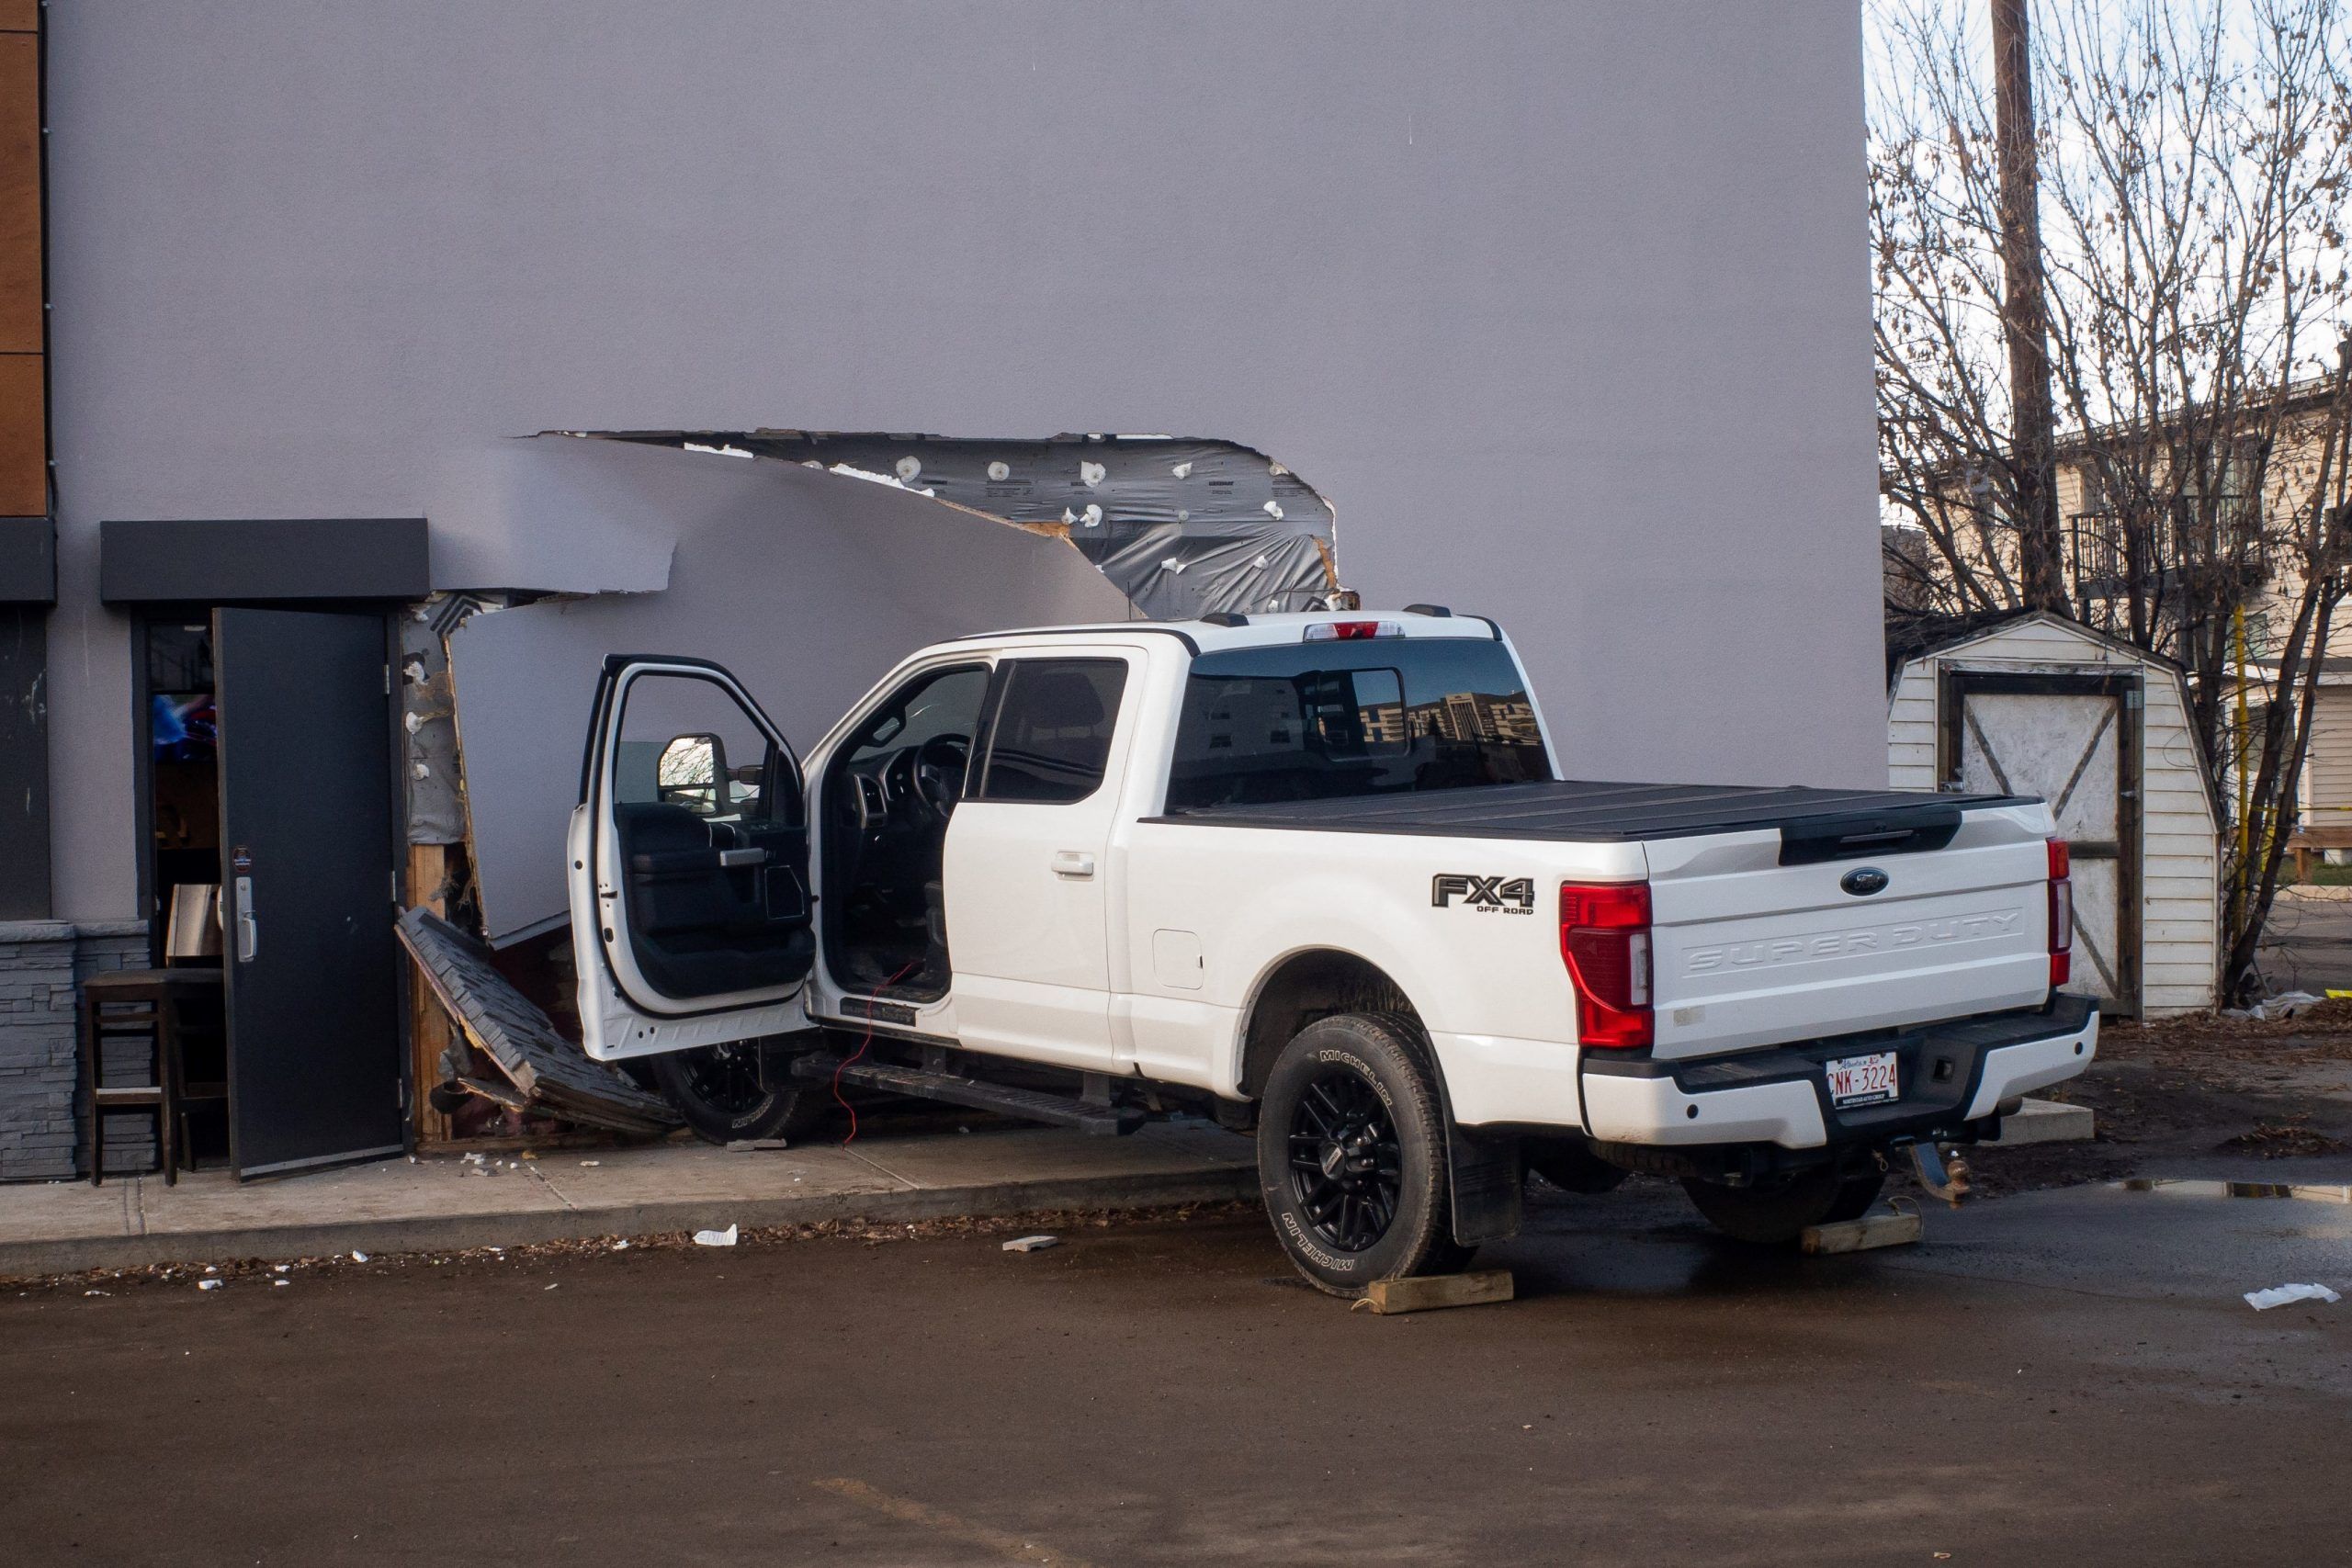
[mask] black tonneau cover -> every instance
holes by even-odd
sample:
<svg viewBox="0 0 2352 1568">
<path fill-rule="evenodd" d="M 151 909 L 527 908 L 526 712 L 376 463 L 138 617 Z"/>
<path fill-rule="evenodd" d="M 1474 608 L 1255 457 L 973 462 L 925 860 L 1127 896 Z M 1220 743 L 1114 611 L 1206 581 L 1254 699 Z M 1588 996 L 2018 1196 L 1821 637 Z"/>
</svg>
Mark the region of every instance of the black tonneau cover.
<svg viewBox="0 0 2352 1568">
<path fill-rule="evenodd" d="M 1849 791 L 1795 786 L 1680 785 L 1585 781 L 1551 781 L 1388 795 L 1196 808 L 1150 819 L 1159 822 L 1425 836 L 1612 841 L 1778 829 L 1782 832 L 1785 862 L 1941 847 L 1967 808 L 2027 804 L 2036 797 L 1894 791 Z"/>
</svg>

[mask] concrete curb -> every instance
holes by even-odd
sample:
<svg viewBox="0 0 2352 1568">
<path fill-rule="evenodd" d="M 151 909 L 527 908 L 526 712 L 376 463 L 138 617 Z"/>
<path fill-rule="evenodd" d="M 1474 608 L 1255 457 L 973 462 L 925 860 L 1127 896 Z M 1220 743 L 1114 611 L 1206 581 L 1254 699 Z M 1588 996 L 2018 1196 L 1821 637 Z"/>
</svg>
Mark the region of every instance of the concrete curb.
<svg viewBox="0 0 2352 1568">
<path fill-rule="evenodd" d="M 810 1197 L 675 1201 L 565 1210 L 362 1220 L 335 1223 L 0 1243 L 0 1280 L 36 1278 L 97 1269 L 240 1259 L 286 1260 L 354 1251 L 389 1254 L 613 1236 L 640 1236 L 738 1224 L 751 1229 L 836 1220 L 901 1221 L 1012 1214 L 1044 1210 L 1144 1208 L 1255 1197 L 1257 1174 L 1246 1166 L 1186 1172 L 1140 1173 Z"/>
</svg>

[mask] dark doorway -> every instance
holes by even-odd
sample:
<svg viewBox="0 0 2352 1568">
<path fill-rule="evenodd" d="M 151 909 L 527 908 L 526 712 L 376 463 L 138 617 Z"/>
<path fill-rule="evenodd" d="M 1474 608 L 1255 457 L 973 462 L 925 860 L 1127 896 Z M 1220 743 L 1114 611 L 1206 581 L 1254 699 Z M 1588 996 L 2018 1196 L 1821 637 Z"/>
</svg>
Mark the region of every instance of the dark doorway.
<svg viewBox="0 0 2352 1568">
<path fill-rule="evenodd" d="M 242 1178 L 390 1155 L 403 1147 L 399 951 L 392 933 L 397 832 L 390 699 L 390 629 L 383 613 L 220 608 L 211 617 L 213 682 L 218 722 L 219 862 L 225 920 L 232 1164 Z"/>
</svg>

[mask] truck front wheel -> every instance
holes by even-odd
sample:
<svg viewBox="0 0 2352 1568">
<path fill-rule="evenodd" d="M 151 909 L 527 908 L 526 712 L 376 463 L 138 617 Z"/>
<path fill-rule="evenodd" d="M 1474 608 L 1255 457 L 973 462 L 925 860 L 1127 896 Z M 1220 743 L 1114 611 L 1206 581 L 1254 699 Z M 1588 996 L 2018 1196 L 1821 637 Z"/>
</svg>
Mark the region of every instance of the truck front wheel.
<svg viewBox="0 0 2352 1568">
<path fill-rule="evenodd" d="M 1260 1108 L 1258 1139 L 1261 1188 L 1278 1240 L 1299 1271 L 1320 1290 L 1344 1297 L 1360 1296 L 1371 1282 L 1455 1268 L 1468 1256 L 1449 1236 L 1446 1143 L 1441 1102 L 1408 1022 L 1382 1014 L 1341 1014 L 1317 1021 L 1294 1037 L 1273 1064 Z"/>
<path fill-rule="evenodd" d="M 759 1042 L 743 1042 L 665 1054 L 651 1058 L 651 1071 L 662 1092 L 698 1137 L 712 1144 L 800 1137 L 817 1129 L 832 1104 L 820 1085 L 796 1084 L 785 1077 L 778 1063 L 763 1063 Z"/>
<path fill-rule="evenodd" d="M 1886 1178 L 1873 1160 L 1845 1166 L 1822 1166 L 1736 1188 L 1689 1178 L 1682 1183 L 1694 1206 L 1715 1229 L 1739 1241 L 1760 1245 L 1782 1245 L 1795 1240 L 1810 1226 L 1858 1219 L 1871 1208 Z"/>
</svg>

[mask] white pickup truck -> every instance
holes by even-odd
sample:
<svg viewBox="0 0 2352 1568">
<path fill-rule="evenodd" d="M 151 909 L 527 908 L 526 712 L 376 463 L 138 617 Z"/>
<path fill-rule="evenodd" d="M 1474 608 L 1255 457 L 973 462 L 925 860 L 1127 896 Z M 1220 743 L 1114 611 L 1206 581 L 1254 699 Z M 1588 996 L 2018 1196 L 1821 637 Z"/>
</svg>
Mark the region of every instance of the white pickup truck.
<svg viewBox="0 0 2352 1568">
<path fill-rule="evenodd" d="M 1279 1241 L 1309 1280 L 1346 1295 L 1375 1280 L 1457 1267 L 1476 1245 L 1516 1230 L 1522 1172 L 1599 1192 L 1634 1169 L 1680 1179 L 1704 1217 L 1734 1236 L 1769 1243 L 1869 1207 L 1891 1156 L 1991 1136 L 2020 1096 L 2081 1073 L 2096 1049 L 2095 1009 L 2066 992 L 2072 917 L 2065 854 L 2041 803 L 2013 797 L 1581 782 L 1547 729 L 1510 643 L 1491 622 L 1419 605 L 1406 612 L 1287 615 L 1007 632 L 928 647 L 892 670 L 802 761 L 728 671 L 695 659 L 616 655 L 604 668 L 570 840 L 571 908 L 586 1051 L 604 1061 L 641 1056 L 700 1132 L 725 1139 L 806 1128 L 836 1077 L 1115 1133 L 1187 1105 L 1256 1134 L 1262 1190 Z"/>
</svg>

